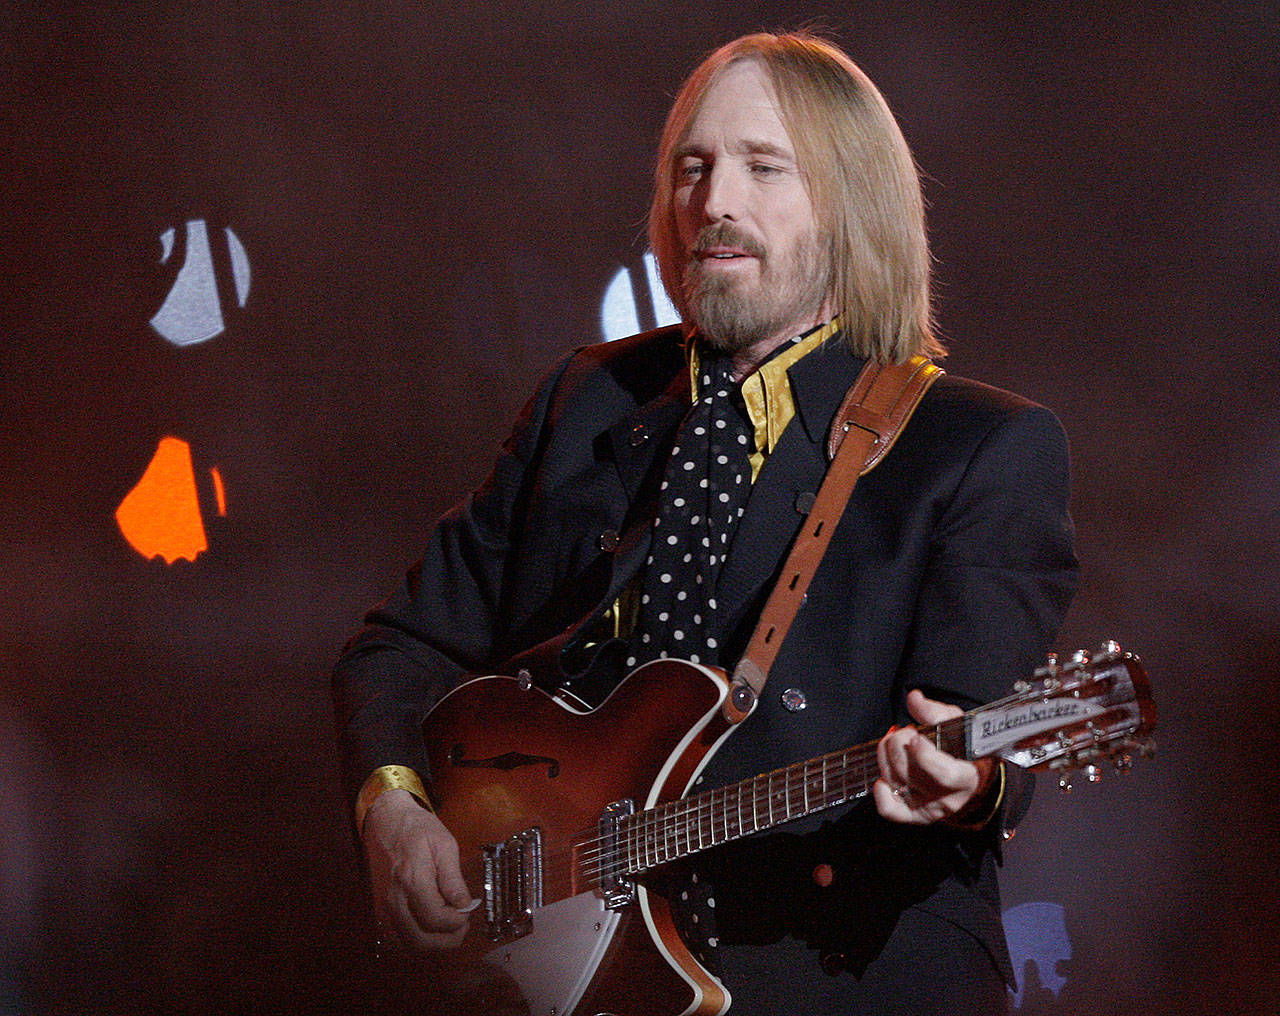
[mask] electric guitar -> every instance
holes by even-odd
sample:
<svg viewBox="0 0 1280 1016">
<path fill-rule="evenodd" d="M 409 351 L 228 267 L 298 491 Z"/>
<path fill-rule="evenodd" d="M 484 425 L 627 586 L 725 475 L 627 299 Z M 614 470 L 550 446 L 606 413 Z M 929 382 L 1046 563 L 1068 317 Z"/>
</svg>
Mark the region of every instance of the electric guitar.
<svg viewBox="0 0 1280 1016">
<path fill-rule="evenodd" d="M 847 748 L 714 790 L 689 794 L 698 773 L 733 730 L 720 714 L 729 683 L 721 670 L 681 661 L 661 659 L 638 668 L 594 711 L 540 691 L 526 678 L 484 677 L 468 681 L 436 704 L 424 723 L 440 817 L 458 841 L 468 885 L 481 894 L 463 945 L 445 970 L 484 970 L 520 995 L 531 1016 L 719 1016 L 729 1010 L 730 996 L 717 979 L 700 965 L 678 935 L 667 902 L 639 882 L 645 871 L 865 796 L 879 775 L 875 742 Z M 1138 658 L 1110 642 L 1093 654 L 1078 652 L 1063 664 L 1052 658 L 1008 697 L 920 731 L 944 751 L 970 761 L 993 756 L 1025 768 L 1070 772 L 1079 768 L 1094 782 L 1105 759 L 1127 770 L 1133 752 L 1152 754 L 1155 710 L 1148 681 Z"/>
</svg>

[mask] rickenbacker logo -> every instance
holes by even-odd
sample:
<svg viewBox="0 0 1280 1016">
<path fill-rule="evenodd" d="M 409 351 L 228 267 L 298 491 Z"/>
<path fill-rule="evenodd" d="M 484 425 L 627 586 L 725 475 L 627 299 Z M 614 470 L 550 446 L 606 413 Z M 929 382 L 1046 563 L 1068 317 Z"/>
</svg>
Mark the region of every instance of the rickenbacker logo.
<svg viewBox="0 0 1280 1016">
<path fill-rule="evenodd" d="M 1020 707 L 985 714 L 974 728 L 974 754 L 985 755 L 1015 739 L 1012 735 L 1022 736 L 1057 728 L 1076 720 L 1088 719 L 1102 712 L 1103 706 L 1072 698 L 1030 702 Z"/>
</svg>

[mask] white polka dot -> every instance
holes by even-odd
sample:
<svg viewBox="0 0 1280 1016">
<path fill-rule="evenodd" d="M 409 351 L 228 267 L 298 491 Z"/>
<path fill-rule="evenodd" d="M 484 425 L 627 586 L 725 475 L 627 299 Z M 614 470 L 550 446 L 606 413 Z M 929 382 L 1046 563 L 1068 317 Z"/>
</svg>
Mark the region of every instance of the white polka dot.
<svg viewBox="0 0 1280 1016">
<path fill-rule="evenodd" d="M 669 613 L 664 611 L 659 613 L 659 621 L 666 622 L 669 618 Z"/>
<path fill-rule="evenodd" d="M 703 537 L 701 541 L 701 545 L 705 548 L 709 548 L 710 544 L 709 538 Z"/>
<path fill-rule="evenodd" d="M 715 937 L 710 937 L 707 939 L 707 943 L 710 947 L 714 948 L 718 946 L 718 939 Z"/>
<path fill-rule="evenodd" d="M 677 641 L 683 640 L 684 636 L 683 631 L 679 630 L 675 630 L 672 634 L 673 639 Z"/>
<path fill-rule="evenodd" d="M 700 663 L 700 657 L 696 654 L 690 654 L 689 661 L 693 663 Z"/>
<path fill-rule="evenodd" d="M 715 905 L 715 901 L 713 897 L 708 897 L 706 904 L 708 907 L 714 909 Z"/>
<path fill-rule="evenodd" d="M 665 650 L 660 652 L 659 657 L 661 659 L 667 659 L 668 655 Z"/>
<path fill-rule="evenodd" d="M 708 606 L 712 609 L 716 609 L 716 602 L 714 598 L 709 598 L 708 602 Z"/>
<path fill-rule="evenodd" d="M 650 594 L 642 594 L 642 603 L 647 605 L 650 601 Z M 648 563 L 652 565 L 652 559 L 651 557 Z"/>
<path fill-rule="evenodd" d="M 707 646 L 712 649 L 717 648 L 718 644 L 714 638 L 707 638 Z"/>
<path fill-rule="evenodd" d="M 720 503 L 727 503 L 730 499 L 729 495 L 725 492 L 721 492 L 718 496 Z"/>
<path fill-rule="evenodd" d="M 684 601 L 687 597 L 687 592 L 684 590 L 680 590 L 677 594 L 677 601 Z"/>
<path fill-rule="evenodd" d="M 719 398 L 727 398 L 729 394 L 727 390 L 722 389 L 716 393 Z"/>
<path fill-rule="evenodd" d="M 716 459 L 717 463 L 723 465 L 728 463 L 728 456 L 721 454 Z"/>
<path fill-rule="evenodd" d="M 748 439 L 746 435 L 739 434 L 737 438 L 738 443 L 742 445 L 746 445 L 748 443 Z"/>
<path fill-rule="evenodd" d="M 714 566 L 717 560 L 715 555 L 710 555 L 708 560 L 709 565 Z"/>
<path fill-rule="evenodd" d="M 647 644 L 651 641 L 651 636 L 647 633 L 642 633 L 642 643 Z"/>
<path fill-rule="evenodd" d="M 690 519 L 690 525 L 698 525 L 701 520 L 701 515 L 693 515 Z"/>
<path fill-rule="evenodd" d="M 693 619 L 695 624 L 701 624 L 702 619 L 700 614 L 695 614 Z"/>
<path fill-rule="evenodd" d="M 705 477 L 699 481 L 699 487 L 702 489 L 706 489 L 708 486 L 708 481 Z"/>
<path fill-rule="evenodd" d="M 715 420 L 715 426 L 720 429 L 725 428 L 726 424 L 725 420 Z"/>
<path fill-rule="evenodd" d="M 671 582 L 672 576 L 668 573 L 663 573 L 660 577 L 660 581 L 665 584 Z"/>
<path fill-rule="evenodd" d="M 687 901 L 689 899 L 689 895 L 687 891 L 682 891 L 681 898 L 683 901 Z"/>
<path fill-rule="evenodd" d="M 637 664 L 637 659 L 633 656 L 627 658 L 625 665 L 629 668 L 633 667 Z"/>
<path fill-rule="evenodd" d="M 674 545 L 678 543 L 678 536 L 672 534 L 667 539 L 669 545 Z"/>
<path fill-rule="evenodd" d="M 675 498 L 672 504 L 676 507 L 683 507 L 685 504 L 685 500 L 682 498 Z"/>
<path fill-rule="evenodd" d="M 695 463 L 691 461 L 687 461 L 683 464 L 682 468 L 687 471 L 691 470 L 695 468 Z"/>
<path fill-rule="evenodd" d="M 702 426 L 697 426 L 694 430 L 695 434 L 700 436 L 706 434 L 706 429 Z"/>
</svg>

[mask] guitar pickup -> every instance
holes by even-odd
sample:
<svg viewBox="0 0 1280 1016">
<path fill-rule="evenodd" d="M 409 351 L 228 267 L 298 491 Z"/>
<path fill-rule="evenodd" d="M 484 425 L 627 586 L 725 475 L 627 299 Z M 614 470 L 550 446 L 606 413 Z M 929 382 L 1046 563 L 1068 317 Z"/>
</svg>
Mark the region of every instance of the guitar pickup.
<svg viewBox="0 0 1280 1016">
<path fill-rule="evenodd" d="M 484 899 L 488 934 L 493 941 L 510 941 L 532 932 L 534 911 L 543 906 L 543 859 L 541 829 L 534 826 L 498 842 L 487 844 L 482 848 L 484 867 Z"/>
<path fill-rule="evenodd" d="M 633 902 L 637 896 L 634 882 L 627 878 L 626 836 L 622 829 L 623 819 L 635 812 L 634 800 L 626 799 L 608 804 L 602 812 L 598 825 L 599 867 L 599 891 L 607 909 L 619 909 Z"/>
</svg>

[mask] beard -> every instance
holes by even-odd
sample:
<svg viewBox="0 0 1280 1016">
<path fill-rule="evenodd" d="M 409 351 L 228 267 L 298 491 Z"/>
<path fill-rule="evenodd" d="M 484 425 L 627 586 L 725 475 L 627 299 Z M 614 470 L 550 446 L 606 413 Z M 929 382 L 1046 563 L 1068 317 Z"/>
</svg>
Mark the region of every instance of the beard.
<svg viewBox="0 0 1280 1016">
<path fill-rule="evenodd" d="M 772 252 L 728 223 L 720 222 L 701 231 L 692 246 L 683 281 L 683 294 L 688 313 L 704 339 L 715 349 L 732 355 L 793 328 L 797 335 L 813 324 L 830 291 L 831 277 L 829 257 L 812 234 L 801 239 L 790 252 Z M 692 255 L 696 252 L 720 245 L 738 247 L 758 260 L 759 272 L 756 283 L 704 270 L 704 261 Z"/>
</svg>

